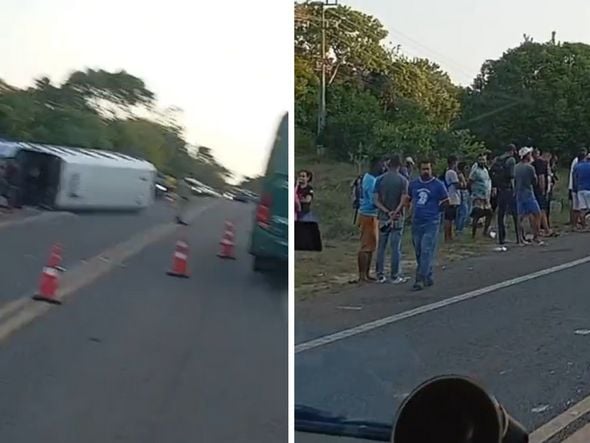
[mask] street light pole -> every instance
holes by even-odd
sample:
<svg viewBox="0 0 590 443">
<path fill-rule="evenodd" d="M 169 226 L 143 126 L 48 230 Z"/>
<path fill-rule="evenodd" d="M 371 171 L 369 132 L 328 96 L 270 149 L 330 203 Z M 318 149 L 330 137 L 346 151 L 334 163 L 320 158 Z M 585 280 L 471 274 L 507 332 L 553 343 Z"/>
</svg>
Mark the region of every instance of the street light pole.
<svg viewBox="0 0 590 443">
<path fill-rule="evenodd" d="M 317 137 L 316 145 L 317 143 L 318 153 L 321 153 L 323 149 L 322 142 L 322 136 L 326 121 L 326 54 L 327 50 L 326 45 L 326 22 L 325 11 L 327 7 L 338 6 L 338 0 L 324 0 L 322 1 L 315 1 L 310 4 L 315 4 L 320 5 L 321 9 L 321 69 L 318 114 Z"/>
</svg>

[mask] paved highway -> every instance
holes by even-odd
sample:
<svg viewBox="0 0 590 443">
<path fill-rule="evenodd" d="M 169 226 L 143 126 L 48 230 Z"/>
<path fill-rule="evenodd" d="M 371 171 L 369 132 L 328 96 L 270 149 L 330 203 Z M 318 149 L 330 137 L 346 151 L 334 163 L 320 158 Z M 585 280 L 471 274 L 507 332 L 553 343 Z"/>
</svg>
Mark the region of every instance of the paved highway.
<svg viewBox="0 0 590 443">
<path fill-rule="evenodd" d="M 408 316 L 398 315 L 382 326 L 362 332 L 362 324 L 350 324 L 351 331 L 344 337 L 333 336 L 331 342 L 306 349 L 305 344 L 318 335 L 318 325 L 311 331 L 299 330 L 299 351 L 296 356 L 296 402 L 352 417 L 391 422 L 402 400 L 421 382 L 435 375 L 453 373 L 475 377 L 491 390 L 513 415 L 532 432 L 555 417 L 574 415 L 568 409 L 590 395 L 590 380 L 587 375 L 590 362 L 590 302 L 587 278 L 590 273 L 589 259 L 583 259 L 564 269 L 542 272 L 525 281 L 502 280 L 506 287 L 494 288 L 453 304 L 443 305 Z M 297 434 L 297 441 L 303 443 L 350 441 L 345 439 Z M 588 239 L 580 236 L 577 240 L 580 251 L 587 254 Z M 420 305 L 420 297 L 408 293 L 395 298 L 412 297 L 415 306 Z M 533 443 L 545 442 L 541 433 L 537 432 Z M 432 303 L 426 295 L 422 305 Z M 380 317 L 385 317 L 388 312 L 381 311 Z M 303 318 L 300 327 L 306 324 Z"/>
<path fill-rule="evenodd" d="M 106 442 L 160 443 L 211 442 L 268 442 L 287 441 L 287 298 L 286 275 L 279 273 L 268 276 L 253 274 L 247 248 L 253 206 L 240 203 L 208 200 L 198 202 L 193 211 L 193 223 L 187 229 L 170 224 L 171 211 L 161 204 L 142 215 L 89 214 L 78 216 L 67 215 L 0 230 L 3 254 L 2 295 L 0 306 L 0 441 L 15 443 L 42 441 L 49 443 Z M 62 307 L 29 302 L 14 309 L 1 311 L 35 286 L 38 274 L 53 241 L 63 241 L 67 274 L 76 274 L 76 285 L 70 284 Z M 179 279 L 167 276 L 176 239 L 189 240 L 191 279 Z M 225 261 L 216 257 L 225 219 L 236 221 L 237 261 Z M 85 266 L 81 259 L 103 254 L 110 257 L 110 266 Z M 18 263 L 12 263 L 8 253 L 13 254 Z"/>
</svg>

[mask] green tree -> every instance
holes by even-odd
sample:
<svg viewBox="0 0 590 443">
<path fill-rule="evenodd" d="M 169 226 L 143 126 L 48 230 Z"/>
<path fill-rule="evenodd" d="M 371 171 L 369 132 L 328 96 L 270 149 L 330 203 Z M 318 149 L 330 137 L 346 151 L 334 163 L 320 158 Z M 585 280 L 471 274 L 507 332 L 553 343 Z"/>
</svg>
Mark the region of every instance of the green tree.
<svg viewBox="0 0 590 443">
<path fill-rule="evenodd" d="M 524 143 L 531 138 L 539 148 L 557 149 L 559 153 L 572 155 L 577 144 L 587 142 L 590 137 L 590 128 L 587 124 L 590 119 L 590 46 L 582 43 L 535 43 L 526 39 L 519 47 L 508 50 L 500 59 L 487 61 L 472 86 L 463 93 L 463 111 L 460 126 L 469 129 L 493 149 L 498 149 L 505 143 L 514 141 Z"/>
<path fill-rule="evenodd" d="M 183 129 L 178 121 L 179 108 L 171 108 L 161 111 L 156 108 L 155 94 L 149 90 L 141 79 L 123 71 L 112 73 L 102 70 L 88 70 L 73 72 L 64 84 L 56 85 L 47 77 L 39 77 L 30 88 L 17 89 L 0 80 L 0 135 L 18 140 L 88 148 L 111 149 L 146 159 L 164 172 L 178 176 L 192 175 L 213 186 L 223 187 L 231 173 L 218 162 L 207 147 L 201 156 L 190 155 Z M 141 109 L 146 117 L 137 117 L 135 112 Z"/>
</svg>

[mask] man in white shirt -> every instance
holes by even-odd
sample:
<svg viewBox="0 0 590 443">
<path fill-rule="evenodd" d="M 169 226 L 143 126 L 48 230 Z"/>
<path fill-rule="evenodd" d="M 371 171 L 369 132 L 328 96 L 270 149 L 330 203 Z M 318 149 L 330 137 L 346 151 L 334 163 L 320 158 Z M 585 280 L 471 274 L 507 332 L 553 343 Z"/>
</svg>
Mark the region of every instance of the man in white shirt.
<svg viewBox="0 0 590 443">
<path fill-rule="evenodd" d="M 586 148 L 582 148 L 578 151 L 578 155 L 573 159 L 570 167 L 568 188 L 569 192 L 569 198 L 571 202 L 570 213 L 570 224 L 575 227 L 579 223 L 580 213 L 580 207 L 578 198 L 577 193 L 573 192 L 573 172 L 578 162 L 582 160 L 587 156 L 588 152 Z"/>
</svg>

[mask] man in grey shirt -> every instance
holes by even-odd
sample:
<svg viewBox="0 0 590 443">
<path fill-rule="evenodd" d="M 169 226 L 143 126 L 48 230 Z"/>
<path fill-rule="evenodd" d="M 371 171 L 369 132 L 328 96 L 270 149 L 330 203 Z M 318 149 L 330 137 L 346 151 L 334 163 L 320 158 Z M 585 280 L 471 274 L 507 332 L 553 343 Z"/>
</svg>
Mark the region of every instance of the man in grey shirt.
<svg viewBox="0 0 590 443">
<path fill-rule="evenodd" d="M 401 243 L 404 221 L 404 210 L 403 205 L 408 189 L 408 180 L 400 172 L 401 160 L 399 155 L 393 155 L 389 161 L 389 171 L 377 178 L 374 190 L 374 202 L 379 210 L 378 216 L 379 222 L 379 235 L 377 252 L 376 271 L 378 280 L 381 284 L 387 282 L 384 272 L 385 253 L 389 243 L 392 250 L 391 273 L 391 281 L 395 284 L 403 283 L 408 280 L 401 275 Z"/>
<path fill-rule="evenodd" d="M 539 239 L 540 223 L 540 219 L 541 211 L 534 193 L 534 188 L 537 183 L 537 176 L 534 168 L 532 165 L 532 156 L 533 148 L 528 147 L 524 147 L 519 150 L 519 156 L 521 160 L 515 167 L 514 173 L 515 189 L 517 208 L 520 223 L 519 232 L 523 235 L 523 221 L 528 218 L 530 223 L 533 234 L 533 241 L 537 243 L 541 243 Z M 526 239 L 522 238 L 523 243 L 527 243 Z"/>
</svg>

